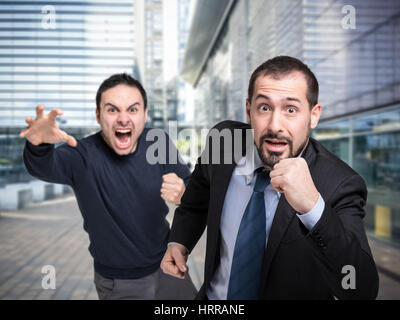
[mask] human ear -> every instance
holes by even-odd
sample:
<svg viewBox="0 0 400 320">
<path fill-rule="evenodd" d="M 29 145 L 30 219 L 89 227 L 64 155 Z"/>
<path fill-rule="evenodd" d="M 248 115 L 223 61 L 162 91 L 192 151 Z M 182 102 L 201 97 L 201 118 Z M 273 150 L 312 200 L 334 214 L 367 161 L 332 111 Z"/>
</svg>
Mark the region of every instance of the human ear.
<svg viewBox="0 0 400 320">
<path fill-rule="evenodd" d="M 316 127 L 319 121 L 321 113 L 321 108 L 322 108 L 320 104 L 316 104 L 311 110 L 310 128 L 313 129 Z"/>
</svg>

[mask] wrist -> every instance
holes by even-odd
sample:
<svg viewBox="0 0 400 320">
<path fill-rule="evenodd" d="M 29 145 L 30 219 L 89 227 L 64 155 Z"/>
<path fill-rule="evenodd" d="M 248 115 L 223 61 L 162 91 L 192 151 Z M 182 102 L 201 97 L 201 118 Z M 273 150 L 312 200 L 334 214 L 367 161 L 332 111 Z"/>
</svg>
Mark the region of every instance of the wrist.
<svg viewBox="0 0 400 320">
<path fill-rule="evenodd" d="M 307 213 L 311 211 L 314 208 L 318 201 L 319 197 L 319 192 L 316 190 L 313 194 L 312 196 L 308 197 L 309 201 L 307 207 L 306 205 L 302 211 L 303 212 L 298 212 L 298 214 L 302 215 Z"/>
<path fill-rule="evenodd" d="M 175 242 L 169 242 L 168 245 L 169 248 L 170 246 L 172 250 L 172 247 L 178 248 L 178 249 L 183 255 L 187 255 L 189 254 L 189 250 L 182 244 Z"/>
</svg>

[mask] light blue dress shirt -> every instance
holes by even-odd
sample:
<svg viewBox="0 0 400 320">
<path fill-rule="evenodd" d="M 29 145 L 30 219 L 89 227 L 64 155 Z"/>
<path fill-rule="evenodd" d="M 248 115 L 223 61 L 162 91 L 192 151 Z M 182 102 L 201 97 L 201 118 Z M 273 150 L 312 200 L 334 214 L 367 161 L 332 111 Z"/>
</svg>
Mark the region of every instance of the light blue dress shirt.
<svg viewBox="0 0 400 320">
<path fill-rule="evenodd" d="M 220 263 L 212 280 L 206 292 L 209 300 L 226 300 L 235 243 L 242 217 L 252 194 L 256 178 L 254 171 L 263 165 L 256 148 L 254 144 L 253 152 L 242 158 L 238 163 L 233 172 L 226 195 L 222 212 L 220 226 L 221 237 L 220 254 Z M 264 194 L 266 213 L 266 245 L 268 242 L 268 238 L 275 213 L 281 194 L 273 189 L 270 183 L 265 189 Z M 310 212 L 297 216 L 309 231 L 313 228 L 320 218 L 325 207 L 325 203 L 320 194 L 318 200 L 315 206 Z"/>
</svg>

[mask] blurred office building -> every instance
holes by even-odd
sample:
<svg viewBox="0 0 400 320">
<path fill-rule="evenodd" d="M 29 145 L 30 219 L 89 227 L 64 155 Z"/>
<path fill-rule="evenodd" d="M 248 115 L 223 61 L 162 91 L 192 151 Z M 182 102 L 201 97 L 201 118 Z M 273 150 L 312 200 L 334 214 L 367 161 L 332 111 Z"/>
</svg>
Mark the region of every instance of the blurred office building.
<svg viewBox="0 0 400 320">
<path fill-rule="evenodd" d="M 145 18 L 136 20 L 143 25 L 137 29 L 141 30 L 138 35 L 143 46 L 138 48 L 139 71 L 148 94 L 149 106 L 149 115 L 148 126 L 167 130 L 170 122 L 182 122 L 186 120 L 187 108 L 191 107 L 190 101 L 191 95 L 187 93 L 189 85 L 178 75 L 178 70 L 182 64 L 184 52 L 190 27 L 190 12 L 192 0 L 136 0 L 137 13 Z"/>
<path fill-rule="evenodd" d="M 164 47 L 163 38 L 164 34 L 163 25 L 163 1 L 159 0 L 136 0 L 138 12 L 144 19 L 138 19 L 138 23 L 143 25 L 139 27 L 140 31 L 137 37 L 141 37 L 141 42 L 138 47 L 139 53 L 139 69 L 148 98 L 149 116 L 148 125 L 152 127 L 162 128 L 166 126 L 168 115 L 166 105 L 166 92 L 164 84 Z"/>
<path fill-rule="evenodd" d="M 221 120 L 228 119 L 246 121 L 245 104 L 249 77 L 257 66 L 268 59 L 278 55 L 288 55 L 296 57 L 307 63 L 317 76 L 320 86 L 320 102 L 323 108 L 320 124 L 312 134 L 328 148 L 360 173 L 366 181 L 369 192 L 365 224 L 370 234 L 393 243 L 400 243 L 400 205 L 397 200 L 400 196 L 400 0 L 375 1 L 369 0 L 284 0 L 280 1 L 266 0 L 203 0 L 197 2 L 182 69 L 182 76 L 195 87 L 195 119 L 208 129 Z"/>
<path fill-rule="evenodd" d="M 178 17 L 177 21 L 178 33 L 178 67 L 179 71 L 182 68 L 184 56 L 190 30 L 191 18 L 194 2 L 194 0 L 178 0 Z M 177 119 L 180 124 L 184 125 L 193 122 L 193 110 L 191 85 L 184 81 L 180 75 L 178 77 L 178 102 Z"/>
</svg>

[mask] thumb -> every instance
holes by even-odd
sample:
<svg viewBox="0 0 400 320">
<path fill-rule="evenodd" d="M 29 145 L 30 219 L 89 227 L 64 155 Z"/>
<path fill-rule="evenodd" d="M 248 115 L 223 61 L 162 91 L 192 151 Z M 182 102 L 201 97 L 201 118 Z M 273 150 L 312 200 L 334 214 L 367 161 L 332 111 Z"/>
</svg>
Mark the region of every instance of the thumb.
<svg viewBox="0 0 400 320">
<path fill-rule="evenodd" d="M 59 130 L 61 132 L 62 136 L 62 141 L 66 142 L 69 146 L 74 147 L 78 146 L 77 145 L 77 142 L 75 138 L 67 134 L 65 131 Z"/>
<path fill-rule="evenodd" d="M 182 272 L 186 272 L 188 268 L 187 267 L 185 256 L 183 254 L 179 249 L 175 248 L 173 248 L 178 250 L 172 250 L 171 254 L 175 262 L 175 264 L 179 269 Z"/>
<path fill-rule="evenodd" d="M 66 143 L 72 147 L 76 147 L 77 146 L 77 142 L 75 138 L 73 137 L 68 135 L 67 138 Z"/>
</svg>

